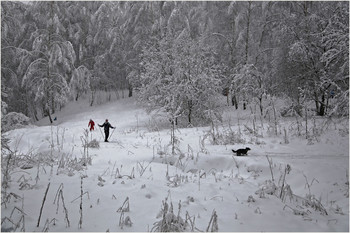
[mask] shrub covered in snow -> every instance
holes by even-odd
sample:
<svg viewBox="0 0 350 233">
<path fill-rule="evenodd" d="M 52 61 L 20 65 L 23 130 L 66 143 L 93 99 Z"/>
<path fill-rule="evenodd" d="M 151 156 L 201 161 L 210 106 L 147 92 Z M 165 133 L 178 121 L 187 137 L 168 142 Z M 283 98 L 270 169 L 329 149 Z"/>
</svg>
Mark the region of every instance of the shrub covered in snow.
<svg viewBox="0 0 350 233">
<path fill-rule="evenodd" d="M 100 146 L 99 142 L 95 139 L 94 139 L 88 143 L 88 147 L 93 148 L 100 148 Z"/>
<path fill-rule="evenodd" d="M 30 124 L 30 118 L 21 113 L 13 112 L 11 112 L 2 117 L 2 122 L 1 120 L 2 126 L 2 130 L 6 132 L 7 131 L 23 127 Z"/>
<path fill-rule="evenodd" d="M 153 224 L 154 225 L 151 231 L 154 232 L 183 232 L 187 230 L 188 225 L 179 214 L 180 214 L 181 205 L 181 201 L 179 204 L 179 211 L 177 216 L 176 214 L 175 216 L 172 202 L 170 203 L 170 207 L 167 201 L 167 197 L 162 203 L 162 208 L 160 212 L 158 213 L 157 218 L 161 218 L 161 219 Z"/>
</svg>

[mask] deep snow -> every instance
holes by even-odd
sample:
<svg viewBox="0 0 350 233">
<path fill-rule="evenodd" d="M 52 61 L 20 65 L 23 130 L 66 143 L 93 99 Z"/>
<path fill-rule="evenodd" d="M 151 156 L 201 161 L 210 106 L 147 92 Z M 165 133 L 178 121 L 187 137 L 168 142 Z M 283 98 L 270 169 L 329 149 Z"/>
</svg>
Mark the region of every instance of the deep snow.
<svg viewBox="0 0 350 233">
<path fill-rule="evenodd" d="M 283 143 L 283 135 L 275 136 L 267 132 L 265 123 L 264 135 L 258 138 L 248 133 L 242 125 L 252 123 L 248 121 L 249 111 L 237 111 L 227 106 L 224 119 L 226 124 L 230 119 L 232 128 L 236 131 L 240 128 L 246 140 L 245 144 L 225 145 L 213 145 L 206 139 L 204 148 L 199 145 L 209 128 L 205 127 L 177 129 L 176 134 L 180 141 L 179 147 L 183 154 L 183 158 L 177 162 L 178 155 L 173 158 L 167 145 L 170 141 L 170 130 L 160 126 L 165 123 L 149 115 L 130 98 L 91 107 L 85 102 L 71 103 L 56 115 L 58 120 L 50 127 L 47 119 L 40 120 L 39 125 L 13 130 L 5 134 L 11 138 L 11 148 L 16 150 L 16 155 L 27 154 L 30 150 L 34 161 L 43 161 L 52 154 L 54 158 L 81 158 L 83 153 L 81 137 L 88 124 L 90 117 L 97 124 L 102 124 L 107 117 L 111 124 L 117 127 L 109 143 L 105 143 L 98 127 L 88 137 L 100 141 L 100 149 L 89 148 L 89 154 L 92 158 L 92 163 L 79 171 L 68 166 L 59 170 L 57 163 L 51 167 L 47 164 L 35 165 L 30 169 L 16 168 L 11 175 L 11 183 L 7 193 L 13 192 L 23 198 L 23 200 L 13 198 L 1 208 L 2 220 L 6 217 L 17 223 L 21 215 L 15 211 L 10 218 L 11 213 L 15 206 L 25 212 L 25 231 L 44 231 L 46 220 L 56 219 L 55 226 L 52 221 L 45 229 L 51 231 L 151 231 L 154 223 L 162 219 L 157 217 L 162 207 L 162 200 L 173 204 L 174 214 L 178 214 L 179 201 L 181 200 L 181 218 L 186 219 L 186 211 L 195 221 L 196 230 L 206 231 L 213 211 L 217 212 L 218 231 L 242 232 L 247 231 L 344 231 L 349 232 L 349 201 L 348 197 L 349 143 L 348 133 L 341 135 L 342 123 L 335 123 L 311 145 L 303 138 L 289 135 L 289 144 Z M 294 194 L 303 198 L 310 193 L 320 200 L 328 215 L 300 203 L 291 202 L 288 196 L 284 202 L 275 195 L 266 194 L 261 198 L 257 192 L 272 178 L 266 155 L 272 160 L 275 183 L 278 183 L 288 163 L 292 169 L 286 176 L 286 181 Z M 122 213 L 117 211 L 128 197 L 130 210 L 124 213 L 124 218 L 130 217 L 133 226 L 119 226 Z M 62 203 L 54 204 L 56 192 L 63 183 L 63 195 L 71 227 L 66 224 Z M 231 149 L 243 148 L 247 146 L 251 148 L 247 157 L 232 157 Z M 85 177 L 83 181 L 83 211 L 82 228 L 78 229 L 80 214 L 81 175 Z M 36 227 L 46 188 L 50 185 L 41 218 L 40 226 Z M 12 227 L 8 220 L 4 220 L 2 228 Z M 304 216 L 295 214 L 291 208 L 304 212 Z M 291 119 L 286 119 L 282 123 L 288 126 Z M 23 186 L 22 179 L 26 179 L 27 186 Z M 157 124 L 162 130 L 154 130 Z M 55 148 L 48 147 L 52 141 Z M 117 170 L 120 176 L 115 175 Z"/>
</svg>

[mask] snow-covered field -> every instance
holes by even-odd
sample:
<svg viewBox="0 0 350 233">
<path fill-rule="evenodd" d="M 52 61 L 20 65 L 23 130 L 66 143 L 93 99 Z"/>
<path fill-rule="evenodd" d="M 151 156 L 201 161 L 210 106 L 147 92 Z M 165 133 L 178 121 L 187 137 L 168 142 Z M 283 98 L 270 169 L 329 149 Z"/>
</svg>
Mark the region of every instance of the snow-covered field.
<svg viewBox="0 0 350 233">
<path fill-rule="evenodd" d="M 2 230 L 11 230 L 13 223 L 20 223 L 16 231 L 21 231 L 24 223 L 24 231 L 114 231 L 151 231 L 156 223 L 162 223 L 163 217 L 170 221 L 173 216 L 173 230 L 182 225 L 181 220 L 188 223 L 186 231 L 208 231 L 213 230 L 234 232 L 257 231 L 334 231 L 349 232 L 349 187 L 348 183 L 349 149 L 348 122 L 328 124 L 325 131 L 311 143 L 305 139 L 288 134 L 289 144 L 285 143 L 283 134 L 276 136 L 268 132 L 268 124 L 264 122 L 264 129 L 259 130 L 263 135 L 259 137 L 249 133 L 244 125 L 252 127 L 247 117 L 251 111 L 236 111 L 228 106 L 224 116 L 226 128 L 229 121 L 234 132 L 241 130 L 246 143 L 231 145 L 212 145 L 204 136 L 210 128 L 184 128 L 176 131 L 181 155 L 171 156 L 171 148 L 166 146 L 170 141 L 170 129 L 154 129 L 163 122 L 150 116 L 130 98 L 92 107 L 83 102 L 70 104 L 56 115 L 57 119 L 51 127 L 45 118 L 35 126 L 13 130 L 5 134 L 11 139 L 11 148 L 16 151 L 15 161 L 22 166 L 10 171 L 10 185 L 6 192 L 10 199 L 1 205 Z M 116 128 L 109 143 L 105 143 L 98 127 L 87 137 L 100 141 L 100 148 L 89 148 L 87 158 L 92 163 L 82 166 L 80 161 L 83 156 L 82 136 L 90 118 L 101 125 L 107 117 Z M 233 157 L 232 149 L 243 148 L 247 146 L 251 149 L 246 157 Z M 277 188 L 284 186 L 283 199 L 280 189 L 274 190 L 271 181 L 273 176 Z M 291 123 L 280 119 L 287 129 Z M 168 207 L 167 214 L 161 211 Z M 287 167 L 291 167 L 290 172 L 286 172 Z M 40 223 L 37 227 L 40 214 Z"/>
</svg>

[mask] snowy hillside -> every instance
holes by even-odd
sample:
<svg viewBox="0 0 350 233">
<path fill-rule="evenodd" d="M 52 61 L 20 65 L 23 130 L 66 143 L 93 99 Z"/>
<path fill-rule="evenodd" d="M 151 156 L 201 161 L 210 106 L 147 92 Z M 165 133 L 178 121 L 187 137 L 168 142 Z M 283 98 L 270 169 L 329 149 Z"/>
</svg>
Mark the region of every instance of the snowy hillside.
<svg viewBox="0 0 350 233">
<path fill-rule="evenodd" d="M 100 231 L 176 231 L 229 231 L 234 232 L 255 231 L 349 231 L 349 145 L 348 122 L 333 121 L 326 124 L 324 119 L 317 119 L 309 124 L 322 124 L 323 132 L 309 141 L 293 134 L 295 127 L 290 119 L 280 119 L 280 131 L 276 137 L 266 122 L 257 124 L 260 128 L 257 134 L 249 132 L 253 128 L 249 110 L 243 111 L 227 107 L 224 116 L 224 123 L 217 130 L 223 135 L 240 135 L 241 143 L 213 145 L 208 135 L 209 127 L 177 129 L 175 133 L 178 140 L 176 155 L 171 156 L 170 139 L 170 130 L 166 128 L 168 122 L 150 116 L 130 98 L 93 107 L 84 102 L 72 103 L 56 115 L 57 119 L 51 127 L 47 118 L 42 120 L 37 125 L 10 131 L 6 135 L 11 139 L 10 146 L 15 153 L 8 164 L 2 164 L 3 174 L 7 174 L 8 188 L 2 188 L 2 231 Z M 95 138 L 99 143 L 100 148 L 84 148 L 84 133 L 90 118 L 100 125 L 108 118 L 112 126 L 116 126 L 109 143 L 103 142 L 102 129 L 96 128 L 88 137 L 88 142 Z M 248 156 L 236 157 L 230 150 L 251 147 Z"/>
</svg>

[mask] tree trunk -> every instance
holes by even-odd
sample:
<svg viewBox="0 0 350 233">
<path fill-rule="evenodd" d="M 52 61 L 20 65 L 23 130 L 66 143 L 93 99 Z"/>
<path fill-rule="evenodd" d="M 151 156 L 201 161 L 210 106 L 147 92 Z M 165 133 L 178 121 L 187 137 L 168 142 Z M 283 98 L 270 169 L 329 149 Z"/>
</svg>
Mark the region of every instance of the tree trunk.
<svg viewBox="0 0 350 233">
<path fill-rule="evenodd" d="M 36 121 L 40 121 L 39 120 L 37 116 L 37 111 L 35 107 L 34 106 L 33 113 L 34 117 Z"/>
<path fill-rule="evenodd" d="M 304 105 L 305 111 L 305 125 L 306 139 L 310 138 L 308 136 L 308 110 L 306 104 Z"/>
<path fill-rule="evenodd" d="M 175 124 L 176 118 L 173 117 L 171 120 L 172 127 L 171 128 L 171 137 L 172 151 L 172 155 L 176 154 L 175 153 Z"/>
<path fill-rule="evenodd" d="M 263 100 L 262 96 L 257 99 L 259 99 L 259 103 L 260 107 L 259 105 L 260 109 L 261 116 L 263 116 L 263 111 L 262 98 Z"/>
<path fill-rule="evenodd" d="M 247 64 L 248 62 L 249 45 L 249 41 L 250 25 L 251 8 L 251 1 L 248 1 L 247 18 L 247 24 L 246 33 L 245 54 L 245 59 L 244 64 Z"/>
<path fill-rule="evenodd" d="M 91 99 L 90 106 L 92 106 L 94 102 L 95 94 L 96 91 L 92 90 L 91 91 Z"/>
<path fill-rule="evenodd" d="M 316 109 L 316 113 L 319 113 L 319 109 L 320 109 L 319 105 L 318 96 L 316 91 L 314 91 L 314 98 Z"/>
<path fill-rule="evenodd" d="M 328 94 L 327 96 L 327 100 L 325 109 L 325 113 L 329 112 L 328 111 L 329 102 L 329 98 L 330 98 Z"/>
<path fill-rule="evenodd" d="M 320 105 L 319 114 L 320 116 L 324 116 L 325 114 L 326 105 L 325 104 L 325 95 L 323 92 L 322 97 L 322 99 Z"/>
<path fill-rule="evenodd" d="M 47 112 L 51 125 L 53 122 L 50 112 L 50 109 L 48 109 Z"/>
<path fill-rule="evenodd" d="M 47 112 L 45 106 L 45 104 L 41 103 L 41 115 L 42 117 L 46 117 L 47 116 Z"/>
<path fill-rule="evenodd" d="M 247 106 L 246 94 L 244 94 L 243 97 L 243 110 L 246 110 Z"/>
<path fill-rule="evenodd" d="M 129 92 L 128 97 L 132 97 L 133 93 L 133 89 L 131 85 L 129 83 L 128 88 Z"/>
<path fill-rule="evenodd" d="M 238 103 L 235 93 L 232 97 L 232 106 L 235 106 L 235 109 L 238 109 Z"/>
<path fill-rule="evenodd" d="M 190 101 L 192 100 L 188 101 L 188 111 L 189 109 L 188 116 L 188 120 L 189 124 L 193 123 L 191 121 L 192 107 L 192 101 Z"/>
</svg>

